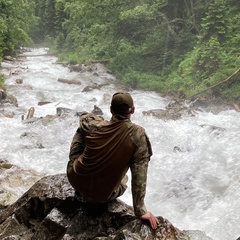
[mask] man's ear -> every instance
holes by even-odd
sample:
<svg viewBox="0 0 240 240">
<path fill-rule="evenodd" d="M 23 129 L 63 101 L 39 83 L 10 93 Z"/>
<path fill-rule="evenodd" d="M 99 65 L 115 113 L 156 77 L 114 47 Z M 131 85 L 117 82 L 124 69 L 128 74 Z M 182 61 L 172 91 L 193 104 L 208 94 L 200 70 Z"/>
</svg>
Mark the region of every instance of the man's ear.
<svg viewBox="0 0 240 240">
<path fill-rule="evenodd" d="M 114 113 L 112 109 L 112 106 L 110 106 L 110 111 L 112 115 Z"/>
<path fill-rule="evenodd" d="M 133 105 L 132 109 L 131 114 L 134 114 L 135 110 L 135 107 Z"/>
</svg>

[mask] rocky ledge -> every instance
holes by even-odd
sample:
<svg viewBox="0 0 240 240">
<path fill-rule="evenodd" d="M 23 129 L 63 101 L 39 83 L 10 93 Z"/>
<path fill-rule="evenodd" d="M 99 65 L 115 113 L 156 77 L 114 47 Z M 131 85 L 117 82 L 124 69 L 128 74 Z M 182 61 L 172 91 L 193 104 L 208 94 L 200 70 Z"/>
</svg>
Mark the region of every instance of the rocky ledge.
<svg viewBox="0 0 240 240">
<path fill-rule="evenodd" d="M 97 206 L 91 206 L 81 201 L 75 194 L 74 190 L 69 183 L 65 174 L 57 174 L 59 175 L 47 176 L 37 182 L 21 197 L 13 204 L 0 211 L 0 239 L 5 240 L 30 240 L 49 239 L 47 240 L 72 239 L 79 239 L 83 240 L 94 239 L 114 240 L 127 239 L 134 239 L 132 240 L 143 239 L 150 240 L 154 239 L 177 240 L 187 240 L 198 239 L 211 240 L 205 234 L 199 231 L 181 231 L 175 227 L 166 219 L 162 217 L 158 217 L 160 224 L 157 230 L 152 230 L 147 223 L 135 217 L 133 211 L 132 207 L 119 200 L 115 200 L 105 205 Z"/>
</svg>

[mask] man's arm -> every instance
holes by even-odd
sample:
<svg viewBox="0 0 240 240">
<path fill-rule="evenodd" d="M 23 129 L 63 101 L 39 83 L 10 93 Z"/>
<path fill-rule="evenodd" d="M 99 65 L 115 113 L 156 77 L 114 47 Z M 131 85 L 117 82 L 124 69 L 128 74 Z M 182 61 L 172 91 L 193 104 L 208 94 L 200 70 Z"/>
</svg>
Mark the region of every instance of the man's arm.
<svg viewBox="0 0 240 240">
<path fill-rule="evenodd" d="M 141 218 L 141 219 L 149 221 L 150 224 L 153 229 L 156 229 L 159 223 L 158 219 L 150 212 L 148 212 L 145 206 L 144 201 L 145 196 L 146 192 L 146 187 L 147 177 L 148 165 L 152 152 L 151 144 L 147 135 L 146 134 L 144 129 L 140 127 L 134 136 L 133 140 L 136 144 L 137 148 L 132 163 L 130 167 L 132 175 L 132 188 L 133 204 L 135 215 Z"/>
<path fill-rule="evenodd" d="M 73 162 L 77 157 L 83 153 L 85 145 L 85 140 L 84 142 L 85 137 L 84 133 L 81 127 L 79 127 L 76 132 L 71 143 L 69 157 L 70 161 L 72 161 Z"/>
<path fill-rule="evenodd" d="M 141 218 L 141 219 L 149 221 L 150 224 L 153 229 L 157 228 L 159 223 L 158 219 L 150 212 L 148 212 L 145 206 L 144 201 L 145 196 L 146 192 L 147 171 L 148 167 L 148 161 L 149 160 L 145 159 L 144 160 L 132 165 L 131 167 L 132 177 L 132 186 L 133 204 L 135 215 Z"/>
<path fill-rule="evenodd" d="M 147 171 L 148 165 L 148 160 L 146 159 L 141 160 L 143 161 L 136 162 L 131 165 L 132 180 L 131 185 L 132 183 L 132 192 L 133 204 L 135 215 L 139 217 L 147 213 L 147 210 L 144 203 L 144 200 L 146 192 Z"/>
</svg>

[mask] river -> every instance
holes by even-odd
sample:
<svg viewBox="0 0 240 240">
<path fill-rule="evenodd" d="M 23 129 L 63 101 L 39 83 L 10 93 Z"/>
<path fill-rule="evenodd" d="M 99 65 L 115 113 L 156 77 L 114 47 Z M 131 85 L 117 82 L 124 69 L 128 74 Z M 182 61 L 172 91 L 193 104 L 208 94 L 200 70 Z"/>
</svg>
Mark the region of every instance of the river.
<svg viewBox="0 0 240 240">
<path fill-rule="evenodd" d="M 146 202 L 148 210 L 167 219 L 175 226 L 182 230 L 201 230 L 214 240 L 236 240 L 240 235 L 240 163 L 239 158 L 240 144 L 240 113 L 231 108 L 216 114 L 204 111 L 197 111 L 194 116 L 186 115 L 177 120 L 167 120 L 159 119 L 153 116 L 143 116 L 142 112 L 153 109 L 164 109 L 169 103 L 171 99 L 149 91 L 132 90 L 131 93 L 135 102 L 136 111 L 132 117 L 132 121 L 144 127 L 152 143 L 153 153 L 149 166 Z M 102 109 L 104 118 L 110 119 L 109 105 L 111 94 L 122 89 L 114 77 L 99 68 L 97 74 L 89 71 L 82 72 L 74 72 L 60 64 L 56 64 L 56 57 L 44 55 L 46 49 L 32 49 L 14 65 L 14 69 L 5 82 L 8 88 L 8 92 L 18 99 L 18 108 L 8 104 L 4 108 L 4 112 L 13 116 L 12 118 L 0 117 L 0 134 L 1 138 L 0 153 L 0 160 L 4 159 L 24 170 L 30 170 L 41 175 L 61 173 L 65 172 L 71 140 L 78 126 L 78 117 L 73 115 L 64 119 L 55 119 L 45 125 L 40 121 L 27 124 L 22 124 L 21 115 L 26 115 L 30 106 L 35 108 L 34 116 L 38 118 L 56 114 L 56 107 L 70 108 L 77 112 L 86 111 L 92 111 L 95 105 Z M 15 188 L 8 187 L 8 191 L 12 192 L 19 197 L 28 187 L 28 178 Z M 121 199 L 132 206 L 130 187 Z M 88 92 L 83 91 L 84 87 L 95 84 L 104 84 L 104 86 Z M 75 80 L 79 80 L 81 84 L 68 84 L 57 81 L 60 78 Z M 2 64 L 6 75 L 6 69 L 13 66 L 6 62 Z M 17 84 L 15 79 L 21 79 L 23 84 Z M 51 102 L 44 105 L 37 105 L 43 101 Z M 181 151 L 174 151 L 174 146 L 178 146 Z M 6 173 L 5 171 L 0 178 L 4 179 Z"/>
</svg>

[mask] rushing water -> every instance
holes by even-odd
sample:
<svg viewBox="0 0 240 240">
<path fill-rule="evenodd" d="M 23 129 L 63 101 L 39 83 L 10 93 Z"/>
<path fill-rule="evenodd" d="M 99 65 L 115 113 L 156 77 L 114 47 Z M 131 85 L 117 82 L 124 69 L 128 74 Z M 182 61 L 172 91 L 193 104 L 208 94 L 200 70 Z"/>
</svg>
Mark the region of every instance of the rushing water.
<svg viewBox="0 0 240 240">
<path fill-rule="evenodd" d="M 154 154 L 150 162 L 146 202 L 147 208 L 158 216 L 163 216 L 181 230 L 201 230 L 214 240 L 233 240 L 240 236 L 240 163 L 239 158 L 240 144 L 240 114 L 232 109 L 215 114 L 202 111 L 198 112 L 193 116 L 184 116 L 178 120 L 170 120 L 166 121 L 150 116 L 143 116 L 142 111 L 153 109 L 164 109 L 171 99 L 164 98 L 153 92 L 139 91 L 135 90 L 131 92 L 135 102 L 136 112 L 132 117 L 132 121 L 144 127 L 150 138 Z M 98 75 L 91 72 L 73 72 L 59 64 L 55 64 L 56 58 L 52 56 L 31 56 L 44 53 L 45 49 L 35 49 L 19 64 L 15 70 L 20 69 L 19 74 L 10 76 L 6 81 L 8 92 L 16 97 L 18 101 L 18 108 L 9 105 L 5 106 L 5 113 L 13 114 L 13 118 L 6 118 L 0 117 L 0 134 L 1 138 L 0 153 L 0 159 L 6 159 L 11 163 L 25 169 L 30 169 L 43 174 L 64 173 L 68 159 L 68 153 L 71 140 L 78 126 L 78 117 L 73 115 L 65 119 L 54 120 L 49 124 L 43 124 L 39 121 L 28 124 L 21 123 L 21 115 L 26 114 L 30 106 L 35 108 L 35 117 L 42 117 L 56 114 L 56 107 L 65 107 L 78 111 L 92 111 L 95 104 L 101 108 L 106 119 L 110 119 L 109 105 L 110 101 L 106 96 L 110 98 L 115 91 L 121 90 L 114 77 L 99 70 Z M 108 85 L 89 92 L 81 91 L 87 86 L 95 83 Z M 81 80 L 81 85 L 61 83 L 56 80 L 60 78 Z M 130 187 L 121 199 L 131 205 Z M 9 189 L 20 195 L 25 190 L 24 184 L 21 189 Z M 37 104 L 42 101 L 48 101 L 52 103 L 40 106 Z M 23 80 L 23 84 L 15 84 L 18 78 Z M 182 151 L 173 151 L 175 146 L 179 147 Z M 28 133 L 27 137 L 21 137 L 24 133 Z M 8 63 L 4 63 L 3 67 L 8 67 Z M 40 143 L 43 148 L 36 147 Z M 214 129 L 210 126 L 220 127 Z"/>
</svg>

